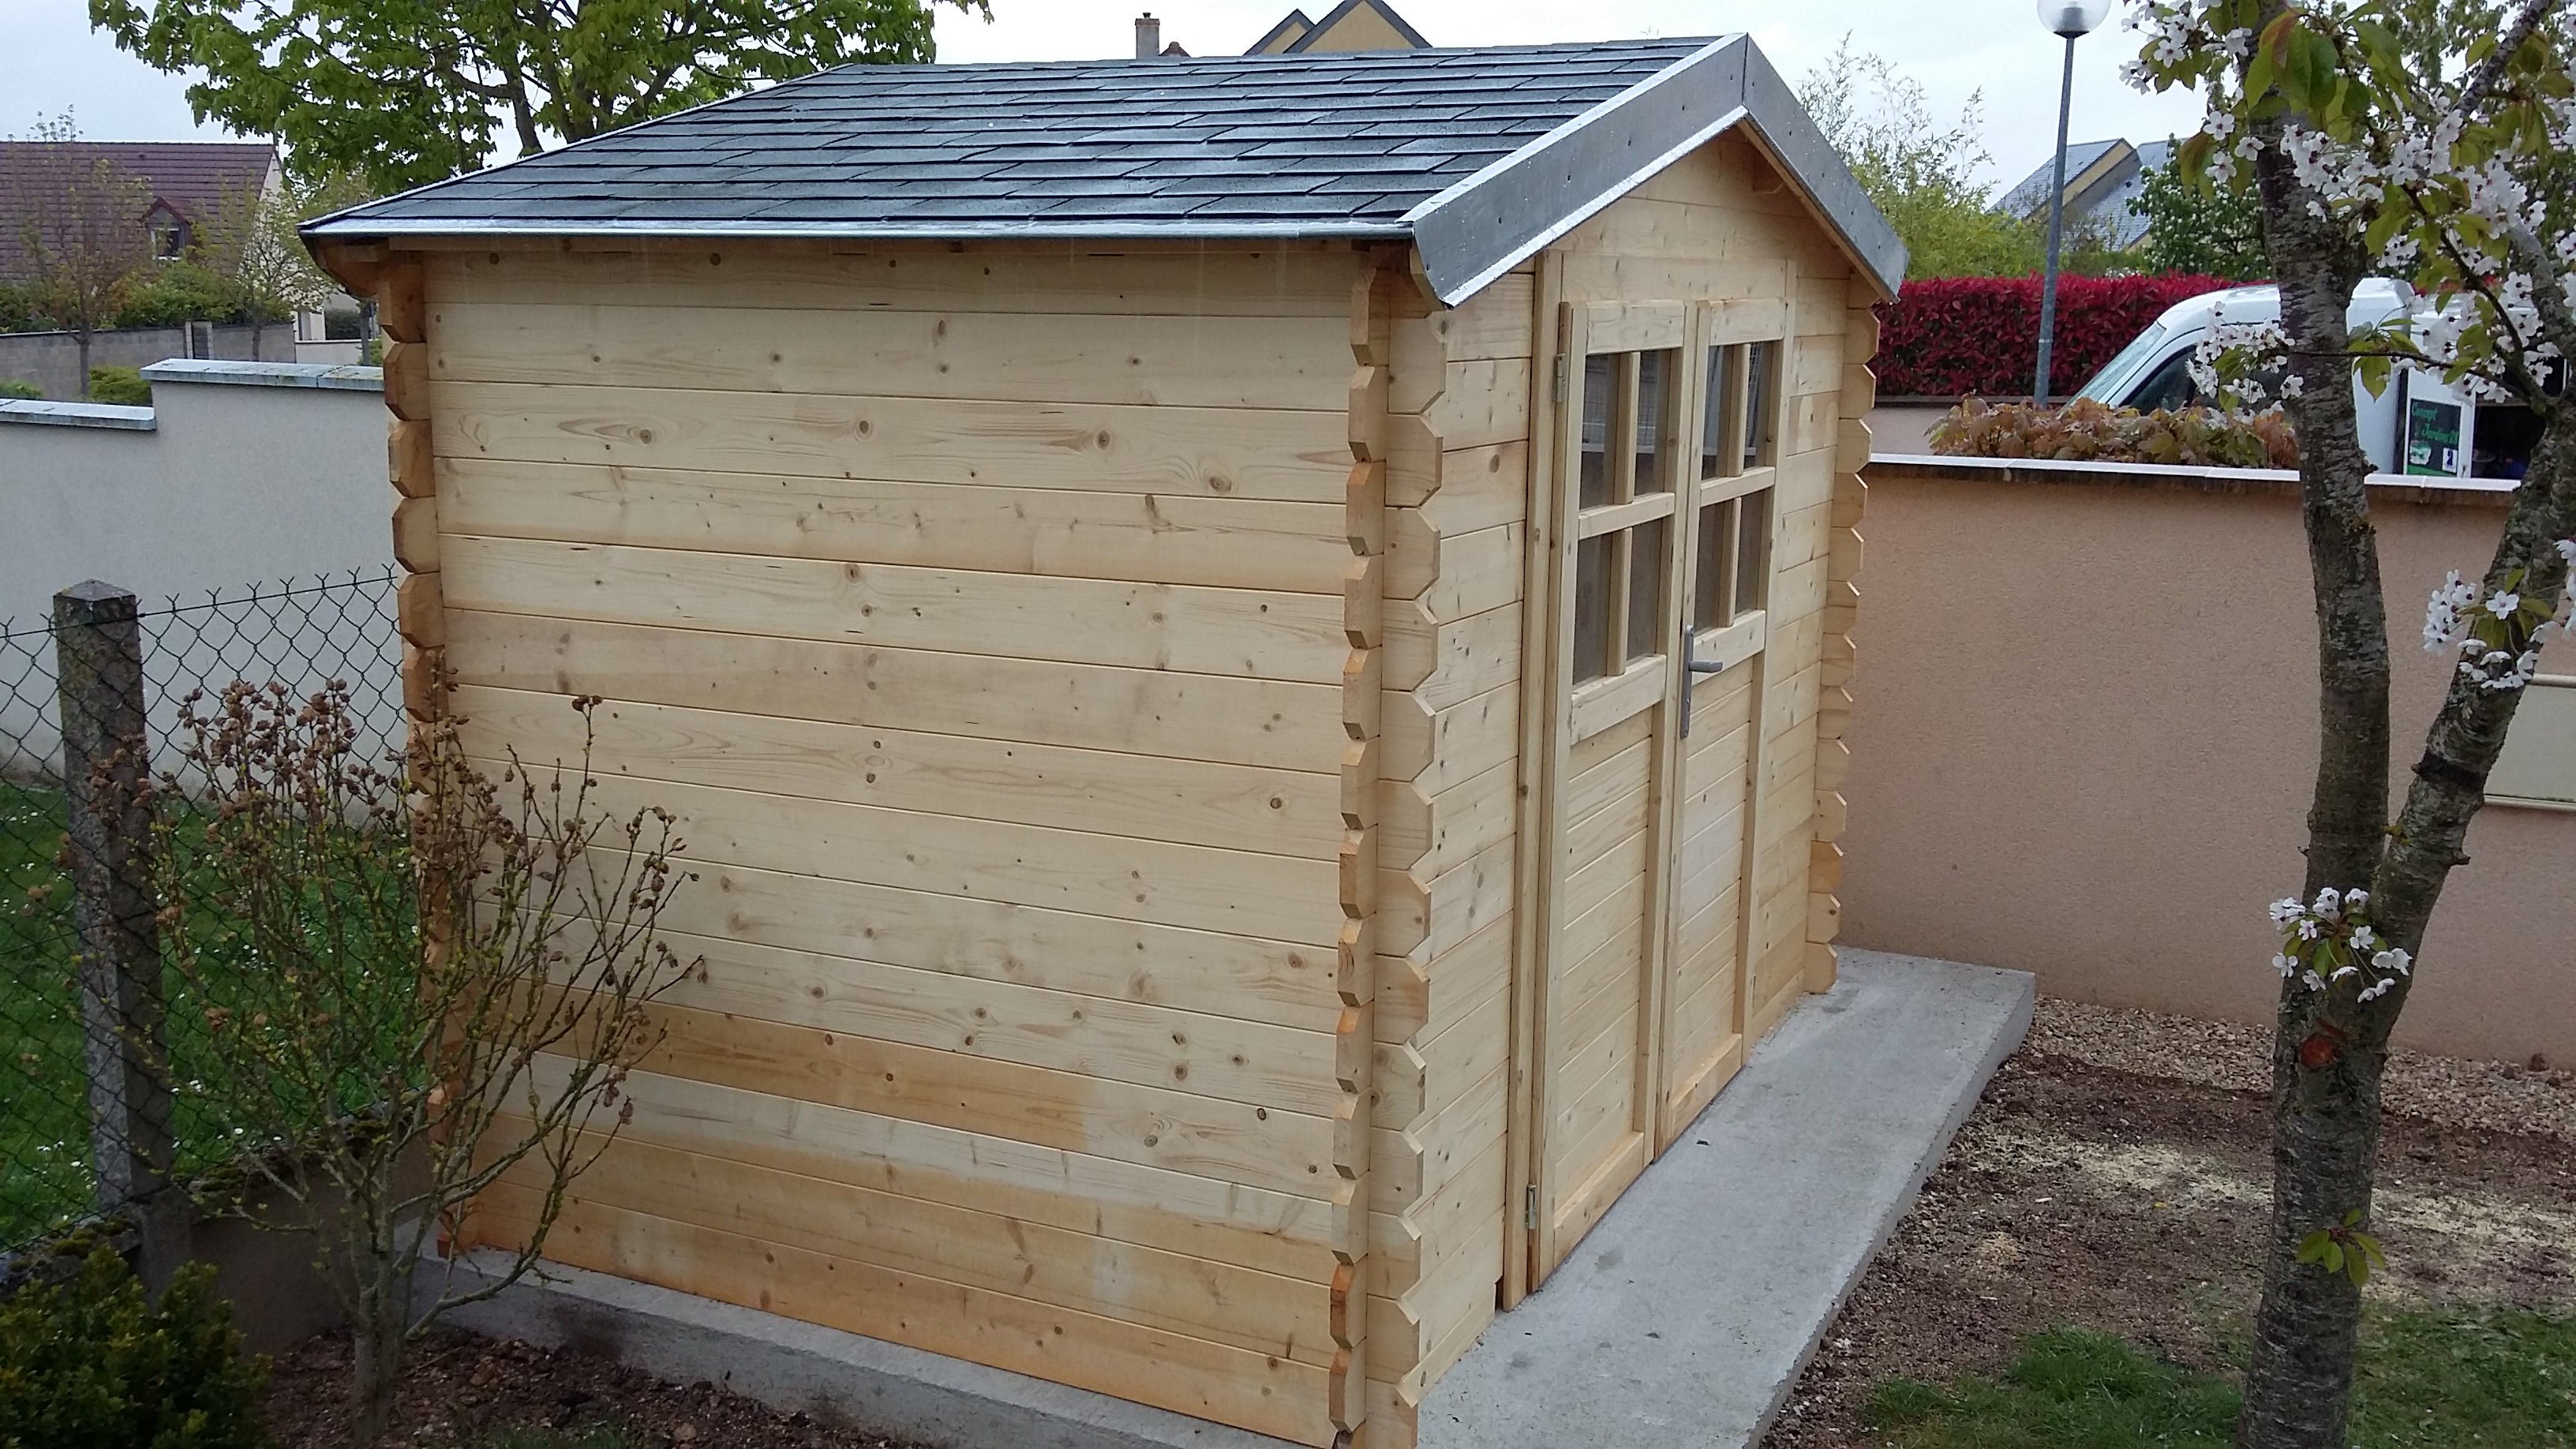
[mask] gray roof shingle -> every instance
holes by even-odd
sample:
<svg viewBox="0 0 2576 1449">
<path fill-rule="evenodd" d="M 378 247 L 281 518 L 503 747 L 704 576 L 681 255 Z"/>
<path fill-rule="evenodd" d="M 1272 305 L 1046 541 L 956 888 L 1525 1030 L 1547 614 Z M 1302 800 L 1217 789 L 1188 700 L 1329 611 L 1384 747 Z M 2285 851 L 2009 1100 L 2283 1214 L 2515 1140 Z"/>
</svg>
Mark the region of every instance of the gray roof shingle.
<svg viewBox="0 0 2576 1449">
<path fill-rule="evenodd" d="M 1749 115 L 1882 280 L 1892 235 L 1857 193 L 1828 147 L 1831 176 L 1808 177 L 1814 157 L 1768 133 L 1810 124 L 1794 105 L 1767 120 L 1754 91 L 1787 92 L 1742 37 L 1521 47 L 990 65 L 840 67 L 346 211 L 306 227 L 317 240 L 459 232 L 463 234 L 640 232 L 833 237 L 1278 236 L 1411 237 L 1421 241 L 1436 284 L 1463 296 L 1492 275 L 1497 255 L 1540 245 L 1645 177 L 1634 162 L 1702 141 Z M 1469 180 L 1502 183 L 1494 214 L 1452 219 L 1454 258 L 1433 260 L 1433 213 L 1464 198 Z M 1579 134 L 1606 117 L 1619 140 Z"/>
</svg>

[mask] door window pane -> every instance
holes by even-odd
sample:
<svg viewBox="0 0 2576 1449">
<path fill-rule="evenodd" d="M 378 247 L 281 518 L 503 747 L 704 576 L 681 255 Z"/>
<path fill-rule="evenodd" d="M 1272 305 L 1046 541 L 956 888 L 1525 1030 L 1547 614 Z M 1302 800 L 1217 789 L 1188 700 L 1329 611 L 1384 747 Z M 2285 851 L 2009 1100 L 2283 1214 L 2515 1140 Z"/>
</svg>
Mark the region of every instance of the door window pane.
<svg viewBox="0 0 2576 1449">
<path fill-rule="evenodd" d="M 1582 383 L 1582 418 L 1578 506 L 1590 508 L 1611 502 L 1610 456 L 1611 434 L 1620 411 L 1618 358 L 1608 353 L 1586 357 Z"/>
<path fill-rule="evenodd" d="M 1734 528 L 1738 501 L 1732 499 L 1702 507 L 1698 512 L 1698 535 L 1695 561 L 1693 627 L 1702 631 L 1719 627 L 1731 622 L 1733 593 L 1732 570 L 1736 547 Z"/>
<path fill-rule="evenodd" d="M 1672 488 L 1669 466 L 1672 442 L 1667 421 L 1668 394 L 1676 381 L 1678 354 L 1667 350 L 1639 354 L 1633 494 L 1640 495 L 1667 492 Z"/>
<path fill-rule="evenodd" d="M 1771 491 L 1766 489 L 1746 495 L 1741 499 L 1734 573 L 1734 609 L 1739 614 L 1766 607 L 1771 523 Z"/>
<path fill-rule="evenodd" d="M 1708 352 L 1703 409 L 1700 474 L 1703 479 L 1733 475 L 1736 451 L 1735 399 L 1739 390 L 1742 347 L 1711 347 Z"/>
<path fill-rule="evenodd" d="M 1613 601 L 1611 590 L 1611 548 L 1615 535 L 1605 534 L 1582 540 L 1577 546 L 1573 668 L 1573 679 L 1578 683 L 1607 676 L 1610 671 L 1611 618 Z"/>
<path fill-rule="evenodd" d="M 1779 345 L 1769 342 L 1755 342 L 1744 349 L 1744 424 L 1741 432 L 1740 471 L 1770 463 L 1775 382 L 1780 350 Z"/>
<path fill-rule="evenodd" d="M 1625 659 L 1634 660 L 1660 654 L 1664 649 L 1661 602 L 1667 571 L 1666 541 L 1669 521 L 1661 518 L 1639 523 L 1629 530 L 1629 577 Z"/>
</svg>

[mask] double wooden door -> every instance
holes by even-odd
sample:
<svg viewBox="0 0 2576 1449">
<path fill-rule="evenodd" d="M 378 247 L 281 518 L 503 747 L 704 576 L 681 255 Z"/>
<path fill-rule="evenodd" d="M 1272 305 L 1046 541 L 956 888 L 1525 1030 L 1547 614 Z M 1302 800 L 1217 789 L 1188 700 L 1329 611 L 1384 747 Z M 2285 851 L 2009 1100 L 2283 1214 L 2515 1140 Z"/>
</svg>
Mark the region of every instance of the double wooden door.
<svg viewBox="0 0 2576 1449">
<path fill-rule="evenodd" d="M 1528 1106 L 1527 1282 L 1542 1281 L 1737 1068 L 1743 1051 L 1747 898 L 1774 522 L 1772 500 L 1790 336 L 1785 302 L 1759 301 L 1564 307 L 1559 321 L 1557 438 L 1550 482 L 1555 521 L 1540 808 L 1544 841 Z"/>
</svg>

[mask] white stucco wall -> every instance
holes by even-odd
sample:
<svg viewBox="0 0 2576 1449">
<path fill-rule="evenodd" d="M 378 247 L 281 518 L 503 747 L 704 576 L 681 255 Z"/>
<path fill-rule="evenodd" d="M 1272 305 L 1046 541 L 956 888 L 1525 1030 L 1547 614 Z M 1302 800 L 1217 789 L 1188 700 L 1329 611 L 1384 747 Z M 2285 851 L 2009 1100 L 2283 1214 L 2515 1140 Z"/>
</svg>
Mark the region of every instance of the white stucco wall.
<svg viewBox="0 0 2576 1449">
<path fill-rule="evenodd" d="M 149 429 L 34 422 L 39 406 L 0 404 L 0 621 L 47 615 L 55 590 L 94 577 L 132 589 L 149 605 L 170 597 L 296 576 L 390 566 L 389 490 L 385 481 L 386 416 L 374 369 L 174 362 L 151 368 L 154 396 Z M 136 411 L 91 408 L 80 413 L 118 414 Z"/>
<path fill-rule="evenodd" d="M 390 492 L 385 479 L 385 414 L 376 369 L 228 362 L 167 362 L 146 370 L 155 390 L 151 409 L 0 401 L 0 776 L 46 779 L 60 750 L 54 717 L 52 640 L 44 631 L 56 591 L 93 577 L 134 591 L 145 613 L 146 676 L 157 751 L 188 688 L 217 689 L 230 678 L 279 679 L 302 695 L 337 677 L 351 683 L 362 720 L 383 741 L 399 730 L 399 687 L 390 620 Z M 278 596 L 281 582 L 358 572 L 376 575 L 372 583 Z M 269 599 L 206 608 L 211 590 L 237 602 L 264 585 Z"/>
</svg>

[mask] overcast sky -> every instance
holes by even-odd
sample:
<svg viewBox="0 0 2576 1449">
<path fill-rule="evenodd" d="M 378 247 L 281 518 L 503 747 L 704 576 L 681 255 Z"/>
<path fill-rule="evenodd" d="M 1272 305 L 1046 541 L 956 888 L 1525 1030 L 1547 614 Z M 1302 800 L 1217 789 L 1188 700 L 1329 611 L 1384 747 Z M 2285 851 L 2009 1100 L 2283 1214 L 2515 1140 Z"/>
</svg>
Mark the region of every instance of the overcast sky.
<svg viewBox="0 0 2576 1449">
<path fill-rule="evenodd" d="M 1774 66 L 1795 84 L 1849 32 L 1856 48 L 1886 54 L 1922 82 L 1945 121 L 1976 91 L 1984 92 L 1984 135 L 1997 183 L 2016 180 L 2048 159 L 2054 135 L 2061 43 L 2039 28 L 2029 0 L 1536 0 L 1397 0 L 1397 8 L 1436 45 L 1464 45 L 1751 32 Z M 152 71 L 88 29 L 86 0 L 0 0 L 8 19 L 0 52 L 0 135 L 23 135 L 40 119 L 73 108 L 84 136 L 100 139 L 222 139 L 218 129 L 195 125 L 183 94 L 185 79 Z M 1163 37 L 1201 55 L 1239 53 L 1297 3 L 1320 16 L 1332 0 L 994 0 L 992 22 L 943 12 L 936 31 L 943 61 L 1066 59 L 1130 54 L 1133 16 L 1148 5 L 1163 19 Z M 2198 109 L 2187 98 L 2139 96 L 2117 82 L 2115 70 L 2137 47 L 2117 22 L 2079 44 L 2072 134 L 2076 141 L 2119 136 L 2142 142 L 2194 127 Z"/>
</svg>

